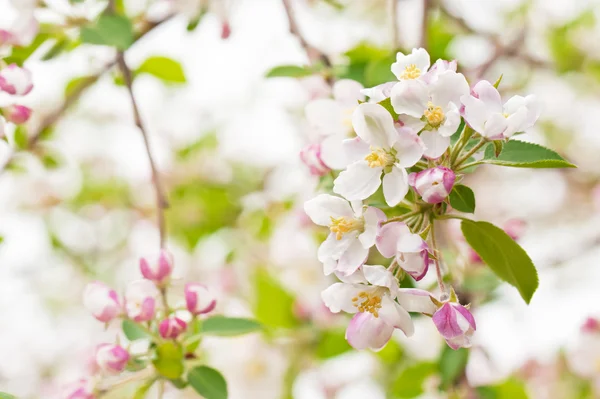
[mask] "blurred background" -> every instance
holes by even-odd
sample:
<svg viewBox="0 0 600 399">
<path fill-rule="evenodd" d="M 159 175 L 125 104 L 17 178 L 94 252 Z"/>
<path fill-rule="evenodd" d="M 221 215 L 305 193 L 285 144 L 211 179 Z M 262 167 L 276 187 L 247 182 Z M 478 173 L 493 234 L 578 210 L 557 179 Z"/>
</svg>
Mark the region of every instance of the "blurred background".
<svg viewBox="0 0 600 399">
<path fill-rule="evenodd" d="M 231 399 L 474 398 L 600 398 L 600 328 L 590 318 L 600 317 L 600 165 L 600 0 L 124 0 L 121 4 L 129 17 L 148 30 L 125 54 L 136 75 L 134 88 L 170 205 L 166 213 L 169 247 L 175 255 L 175 287 L 187 281 L 201 281 L 217 292 L 219 314 L 253 316 L 272 329 L 270 334 L 228 339 L 211 338 L 203 342 L 211 363 L 228 378 Z M 450 264 L 463 279 L 461 289 L 471 300 L 478 327 L 471 352 L 448 350 L 427 317 L 416 318 L 416 335 L 408 339 L 400 333 L 381 353 L 351 351 L 344 339 L 345 315 L 331 315 L 321 303 L 320 292 L 330 283 L 315 255 L 322 233 L 305 216 L 301 206 L 322 184 L 300 160 L 299 153 L 312 134 L 303 109 L 310 100 L 331 97 L 331 80 L 349 78 L 369 87 L 394 79 L 389 69 L 397 50 L 406 51 L 425 45 L 433 58 L 455 59 L 469 81 L 502 79 L 502 96 L 535 94 L 545 106 L 540 122 L 522 138 L 551 147 L 577 165 L 579 169 L 539 170 L 481 167 L 467 178 L 477 197 L 477 217 L 500 225 L 522 220 L 519 240 L 539 268 L 540 286 L 528 307 L 513 288 L 500 282 L 464 248 L 459 228 L 448 221 L 443 231 Z M 96 343 L 114 339 L 117 329 L 106 329 L 84 310 L 81 300 L 84 284 L 99 279 L 122 291 L 129 280 L 139 277 L 138 258 L 158 252 L 155 200 L 147 156 L 133 117 L 123 78 L 112 65 L 113 49 L 77 43 L 76 20 L 88 16 L 90 1 L 46 0 L 0 0 L 0 28 L 8 29 L 25 7 L 33 8 L 41 30 L 33 42 L 15 50 L 10 57 L 23 62 L 33 72 L 35 88 L 22 102 L 35 111 L 26 126 L 9 130 L 0 150 L 5 168 L 0 176 L 0 358 L 0 389 L 24 398 L 51 398 L 62 385 L 85 375 L 88 360 Z M 167 398 L 197 397 L 182 391 L 168 391 Z M 426 289 L 436 283 L 434 275 L 417 284 Z M 130 398 L 126 390 L 113 397 Z"/>
</svg>

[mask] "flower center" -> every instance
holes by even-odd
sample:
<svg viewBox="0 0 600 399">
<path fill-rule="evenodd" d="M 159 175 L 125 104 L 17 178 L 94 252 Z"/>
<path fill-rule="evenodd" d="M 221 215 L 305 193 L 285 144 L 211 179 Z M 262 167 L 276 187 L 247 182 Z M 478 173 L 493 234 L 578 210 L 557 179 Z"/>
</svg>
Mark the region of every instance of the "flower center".
<svg viewBox="0 0 600 399">
<path fill-rule="evenodd" d="M 341 240 L 344 234 L 353 231 L 364 231 L 364 220 L 360 219 L 344 217 L 337 218 L 331 217 L 330 231 L 336 234 L 336 239 Z"/>
<path fill-rule="evenodd" d="M 406 66 L 404 71 L 401 76 L 402 79 L 415 79 L 421 76 L 421 69 L 417 68 L 415 64 L 411 64 L 407 66 Z"/>
<path fill-rule="evenodd" d="M 381 301 L 381 297 L 376 290 L 376 292 L 370 292 L 362 291 L 356 297 L 352 298 L 353 305 L 358 309 L 358 311 L 363 313 L 367 312 L 373 314 L 374 317 L 379 318 L 379 310 L 382 306 Z"/>
<path fill-rule="evenodd" d="M 428 108 L 424 111 L 424 115 L 427 121 L 430 126 L 436 128 L 440 126 L 445 120 L 445 116 L 443 111 L 440 106 L 435 106 L 432 102 L 428 102 L 427 107 Z"/>
<path fill-rule="evenodd" d="M 258 360 L 251 360 L 245 364 L 244 370 L 247 377 L 251 380 L 255 380 L 258 378 L 265 376 L 266 372 L 267 372 L 267 368 L 266 364 L 262 361 L 257 359 Z"/>
<path fill-rule="evenodd" d="M 396 161 L 395 155 L 387 151 L 382 148 L 377 148 L 371 147 L 371 153 L 366 156 L 365 159 L 368 163 L 369 167 L 373 168 L 380 167 L 384 167 L 392 166 Z"/>
<path fill-rule="evenodd" d="M 506 113 L 501 114 L 506 118 L 507 118 L 511 115 L 510 114 L 505 112 Z"/>
</svg>

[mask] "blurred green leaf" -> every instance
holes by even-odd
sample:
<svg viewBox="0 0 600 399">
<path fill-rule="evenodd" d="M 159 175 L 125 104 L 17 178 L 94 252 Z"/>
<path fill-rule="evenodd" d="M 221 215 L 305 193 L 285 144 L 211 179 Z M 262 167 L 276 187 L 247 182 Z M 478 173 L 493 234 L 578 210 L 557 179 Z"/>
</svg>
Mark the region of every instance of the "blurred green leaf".
<svg viewBox="0 0 600 399">
<path fill-rule="evenodd" d="M 128 340 L 133 341 L 140 339 L 145 339 L 152 338 L 152 335 L 148 333 L 148 331 L 143 327 L 131 320 L 125 319 L 122 323 L 122 329 L 124 334 Z"/>
<path fill-rule="evenodd" d="M 14 133 L 14 139 L 15 145 L 18 150 L 24 150 L 28 148 L 29 144 L 28 134 L 24 125 L 17 125 L 15 130 Z"/>
<path fill-rule="evenodd" d="M 502 151 L 496 158 L 494 145 L 488 145 L 485 150 L 485 154 L 483 160 L 485 163 L 503 166 L 529 168 L 575 168 L 576 166 L 570 163 L 553 151 L 540 145 L 516 140 L 510 140 L 504 144 Z"/>
<path fill-rule="evenodd" d="M 17 399 L 17 397 L 9 394 L 8 393 L 0 392 L 0 399 Z"/>
<path fill-rule="evenodd" d="M 279 282 L 275 279 L 263 268 L 256 271 L 254 278 L 255 293 L 256 297 L 255 304 L 255 313 L 257 320 L 267 327 L 276 328 L 291 328 L 297 325 L 297 320 L 295 317 L 293 308 L 294 304 L 294 298 L 283 288 Z"/>
<path fill-rule="evenodd" d="M 119 15 L 102 14 L 95 23 L 82 28 L 80 34 L 81 41 L 85 43 L 110 46 L 115 47 L 119 50 L 123 51 L 129 48 L 134 41 L 134 36 L 133 27 L 131 21 L 126 17 Z"/>
<path fill-rule="evenodd" d="M 142 384 L 135 392 L 132 398 L 133 399 L 145 399 L 148 392 L 156 380 L 154 379 L 150 379 Z"/>
<path fill-rule="evenodd" d="M 41 157 L 41 161 L 43 166 L 47 169 L 51 170 L 60 167 L 62 158 L 58 153 L 46 149 Z"/>
<path fill-rule="evenodd" d="M 477 393 L 481 396 L 478 396 L 482 399 L 529 399 L 525 386 L 522 382 L 512 379 L 510 379 L 502 383 L 494 386 L 477 387 Z"/>
<path fill-rule="evenodd" d="M 90 82 L 96 80 L 96 77 L 90 76 L 83 76 L 81 77 L 77 77 L 70 80 L 65 87 L 65 97 L 69 97 L 78 89 L 82 86 L 86 86 Z"/>
<path fill-rule="evenodd" d="M 183 69 L 180 63 L 167 57 L 159 56 L 155 56 L 147 58 L 136 71 L 137 74 L 146 73 L 154 76 L 166 83 L 186 83 L 186 78 Z"/>
<path fill-rule="evenodd" d="M 578 34 L 581 34 L 581 30 L 592 28 L 596 22 L 596 18 L 592 9 L 582 13 L 576 18 L 560 26 L 551 29 L 548 36 L 548 40 L 550 51 L 557 68 L 558 72 L 563 73 L 571 71 L 580 71 L 586 59 L 586 54 L 575 43 Z"/>
<path fill-rule="evenodd" d="M 214 316 L 207 319 L 203 320 L 201 328 L 202 334 L 222 336 L 235 336 L 242 335 L 262 330 L 262 325 L 254 320 L 243 318 L 237 318 L 221 316 Z"/>
<path fill-rule="evenodd" d="M 441 387 L 445 389 L 449 388 L 464 372 L 469 356 L 469 352 L 467 349 L 463 348 L 456 350 L 456 351 L 447 346 L 445 346 L 442 352 L 439 362 L 439 370 L 441 381 Z"/>
<path fill-rule="evenodd" d="M 15 63 L 21 65 L 25 62 L 25 60 L 44 43 L 49 39 L 50 39 L 54 36 L 42 32 L 37 35 L 29 46 L 23 47 L 18 47 L 20 46 L 13 47 L 11 55 L 2 60 L 8 64 Z"/>
<path fill-rule="evenodd" d="M 189 384 L 191 385 L 196 392 L 206 399 L 227 399 L 228 395 L 227 384 L 220 372 L 212 368 L 205 366 L 200 366 L 190 370 L 187 376 Z"/>
<path fill-rule="evenodd" d="M 450 25 L 447 18 L 442 14 L 438 14 L 438 15 L 430 19 L 427 26 L 428 44 L 427 49 L 430 55 L 431 63 L 432 64 L 438 59 L 453 59 L 448 53 L 447 50 L 450 43 L 453 39 L 455 35 L 449 28 Z"/>
<path fill-rule="evenodd" d="M 437 366 L 433 363 L 424 362 L 405 368 L 394 382 L 392 386 L 392 392 L 395 397 L 405 399 L 414 398 L 420 395 L 424 392 L 423 384 L 428 377 L 435 373 Z"/>
<path fill-rule="evenodd" d="M 266 73 L 266 78 L 277 77 L 303 77 L 312 75 L 314 73 L 313 69 L 307 66 L 285 65 L 281 66 L 276 66 Z"/>
<path fill-rule="evenodd" d="M 385 363 L 391 365 L 397 364 L 403 357 L 404 353 L 402 346 L 396 341 L 392 339 L 386 345 L 383 349 L 376 353 L 378 358 L 380 359 Z"/>
<path fill-rule="evenodd" d="M 395 56 L 390 55 L 384 58 L 378 59 L 368 62 L 365 68 L 364 73 L 364 80 L 367 87 L 372 87 L 384 83 L 391 81 L 395 81 L 396 79 L 395 75 L 391 71 L 391 64 L 395 62 Z"/>
<path fill-rule="evenodd" d="M 318 358 L 325 359 L 337 356 L 352 349 L 345 338 L 345 329 L 335 329 L 331 330 L 326 330 L 319 336 L 315 353 Z"/>
<path fill-rule="evenodd" d="M 169 379 L 177 379 L 184 373 L 184 366 L 183 362 L 184 358 L 182 348 L 177 343 L 170 341 L 157 345 L 155 357 L 153 363 L 158 373 Z"/>
</svg>

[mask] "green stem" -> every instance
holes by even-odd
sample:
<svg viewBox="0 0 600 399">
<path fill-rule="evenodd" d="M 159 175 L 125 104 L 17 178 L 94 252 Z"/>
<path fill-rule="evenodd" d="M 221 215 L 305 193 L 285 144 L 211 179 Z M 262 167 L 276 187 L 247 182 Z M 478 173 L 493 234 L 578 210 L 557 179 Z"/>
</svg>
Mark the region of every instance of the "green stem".
<svg viewBox="0 0 600 399">
<path fill-rule="evenodd" d="M 382 222 L 382 224 L 385 224 L 399 221 L 403 221 L 413 216 L 420 214 L 422 212 L 419 210 L 417 211 L 415 211 L 409 212 L 405 214 L 391 218 L 386 221 Z"/>
<path fill-rule="evenodd" d="M 456 161 L 453 165 L 454 169 L 458 167 L 467 160 L 489 141 L 485 138 L 481 138 L 481 140 L 472 148 L 465 154 L 456 160 Z"/>
<path fill-rule="evenodd" d="M 474 166 L 480 165 L 486 163 L 482 160 L 478 161 L 477 161 L 465 164 L 455 169 L 456 172 L 464 170 Z"/>
<path fill-rule="evenodd" d="M 456 160 L 456 159 L 462 150 L 467 144 L 474 132 L 469 126 L 465 125 L 465 127 L 461 133 L 458 141 L 453 149 L 451 153 L 450 162 L 451 166 Z"/>
<path fill-rule="evenodd" d="M 441 220 L 459 219 L 462 220 L 472 221 L 472 219 L 460 215 L 452 214 L 448 214 L 446 215 L 442 215 L 436 216 L 436 219 Z"/>
<path fill-rule="evenodd" d="M 437 279 L 439 288 L 442 295 L 446 293 L 446 289 L 445 285 L 443 281 L 443 277 L 440 264 L 441 252 L 437 249 L 437 245 L 435 236 L 434 221 L 431 221 L 430 236 L 431 248 L 435 256 L 434 263 L 436 270 Z"/>
</svg>

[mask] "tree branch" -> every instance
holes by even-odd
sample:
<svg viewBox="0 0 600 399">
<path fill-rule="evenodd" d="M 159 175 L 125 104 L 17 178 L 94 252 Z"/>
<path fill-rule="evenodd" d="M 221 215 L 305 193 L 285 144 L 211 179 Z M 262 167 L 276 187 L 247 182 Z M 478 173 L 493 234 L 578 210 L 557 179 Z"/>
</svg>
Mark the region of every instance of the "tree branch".
<svg viewBox="0 0 600 399">
<path fill-rule="evenodd" d="M 123 51 L 118 51 L 117 62 L 120 70 L 121 70 L 130 99 L 134 115 L 134 120 L 142 135 L 147 155 L 151 167 L 152 179 L 156 195 L 157 213 L 157 219 L 160 236 L 160 245 L 162 249 L 165 244 L 166 236 L 165 209 L 169 207 L 164 191 L 161 179 L 154 160 L 150 146 L 148 135 L 140 114 L 139 108 L 133 90 L 133 80 L 132 73 L 126 63 Z"/>
<path fill-rule="evenodd" d="M 428 31 L 429 15 L 431 10 L 432 2 L 431 0 L 423 0 L 423 9 L 422 24 L 420 42 L 420 48 L 428 48 Z"/>
<path fill-rule="evenodd" d="M 392 50 L 397 51 L 400 47 L 399 33 L 398 26 L 398 0 L 389 0 L 389 10 L 390 26 L 392 41 Z"/>
</svg>

